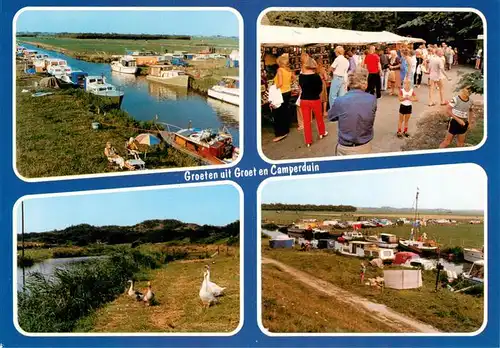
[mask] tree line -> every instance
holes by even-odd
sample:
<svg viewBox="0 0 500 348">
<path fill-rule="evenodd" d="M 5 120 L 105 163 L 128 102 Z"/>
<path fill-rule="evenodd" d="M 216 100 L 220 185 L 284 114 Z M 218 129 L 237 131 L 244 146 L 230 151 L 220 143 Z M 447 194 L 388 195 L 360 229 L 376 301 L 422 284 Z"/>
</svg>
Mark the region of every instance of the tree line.
<svg viewBox="0 0 500 348">
<path fill-rule="evenodd" d="M 451 42 L 458 47 L 462 44 L 470 44 L 466 40 L 476 39 L 478 34 L 483 34 L 483 25 L 482 20 L 477 14 L 470 12 L 391 12 L 387 11 L 379 12 L 346 12 L 324 11 L 304 11 L 300 12 L 286 11 L 273 11 L 267 13 L 264 22 L 273 25 L 315 28 L 320 27 L 330 27 L 349 30 L 370 31 L 389 31 L 404 36 L 410 36 L 425 39 L 428 43 Z"/>
<path fill-rule="evenodd" d="M 325 205 L 303 204 L 291 204 L 274 203 L 270 204 L 262 204 L 262 210 L 273 210 L 280 211 L 278 210 L 289 211 L 324 211 L 345 212 L 356 212 L 357 208 L 353 206 L 347 205 Z"/>
<path fill-rule="evenodd" d="M 87 39 L 117 39 L 140 40 L 159 40 L 163 39 L 170 40 L 190 40 L 193 38 L 188 35 L 174 35 L 152 34 L 131 34 L 109 33 L 75 33 L 63 32 L 50 35 L 55 37 L 62 38 Z M 47 37 L 47 34 L 33 33 L 18 33 L 17 36 L 28 37 L 34 37 L 42 35 Z"/>
<path fill-rule="evenodd" d="M 70 245 L 85 246 L 96 243 L 115 244 L 133 243 L 139 241 L 142 243 L 155 243 L 175 241 L 188 241 L 191 243 L 199 243 L 210 244 L 229 237 L 232 241 L 239 240 L 240 226 L 239 220 L 224 226 L 200 225 L 186 223 L 176 220 L 167 219 L 169 220 L 150 220 L 131 226 L 103 226 L 99 227 L 87 224 L 81 224 L 68 227 L 64 229 L 38 233 L 26 233 L 23 239 L 27 242 L 39 242 L 51 245 Z"/>
</svg>

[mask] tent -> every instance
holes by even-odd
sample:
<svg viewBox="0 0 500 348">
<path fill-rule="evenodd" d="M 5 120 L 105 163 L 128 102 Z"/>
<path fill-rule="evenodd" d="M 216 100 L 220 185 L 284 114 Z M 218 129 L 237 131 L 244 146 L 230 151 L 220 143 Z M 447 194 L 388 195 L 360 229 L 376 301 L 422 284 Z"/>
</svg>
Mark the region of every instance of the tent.
<svg viewBox="0 0 500 348">
<path fill-rule="evenodd" d="M 259 36 L 260 44 L 264 46 L 300 46 L 312 44 L 358 44 L 383 43 L 416 43 L 420 42 L 424 43 L 425 41 L 421 39 L 401 36 L 387 31 L 377 32 L 370 32 L 349 30 L 323 27 L 317 28 L 288 27 L 283 26 L 260 25 L 259 30 Z"/>
<path fill-rule="evenodd" d="M 422 287 L 422 272 L 419 268 L 418 270 L 384 270 L 384 281 L 385 287 L 395 289 L 410 289 Z"/>
</svg>

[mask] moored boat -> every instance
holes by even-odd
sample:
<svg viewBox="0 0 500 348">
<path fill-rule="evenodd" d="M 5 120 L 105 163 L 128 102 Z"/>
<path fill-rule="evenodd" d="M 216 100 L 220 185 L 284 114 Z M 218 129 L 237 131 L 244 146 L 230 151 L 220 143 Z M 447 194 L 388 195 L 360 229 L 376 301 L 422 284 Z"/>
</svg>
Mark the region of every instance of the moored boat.
<svg viewBox="0 0 500 348">
<path fill-rule="evenodd" d="M 123 57 L 116 61 L 111 62 L 111 69 L 116 72 L 128 74 L 136 74 L 138 69 L 136 60 L 134 57 L 130 56 L 126 55 L 128 56 L 123 56 Z"/>
<path fill-rule="evenodd" d="M 67 65 L 67 61 L 62 59 L 50 58 L 49 58 L 45 60 L 45 64 L 46 72 L 51 75 L 56 76 L 66 74 L 70 74 L 71 72 L 71 68 Z"/>
<path fill-rule="evenodd" d="M 145 77 L 149 80 L 159 82 L 167 85 L 176 86 L 180 87 L 187 88 L 189 83 L 189 75 L 186 74 L 185 71 L 179 69 L 175 69 L 172 65 L 168 64 L 164 64 L 162 65 L 154 65 L 150 67 L 150 73 Z"/>
<path fill-rule="evenodd" d="M 224 164 L 232 162 L 235 157 L 235 152 L 240 151 L 233 143 L 231 134 L 225 129 L 215 132 L 210 129 L 186 128 L 174 132 L 166 131 L 161 131 L 160 134 L 164 140 L 172 146 L 201 160 L 208 164 Z"/>
<path fill-rule="evenodd" d="M 117 89 L 114 85 L 107 83 L 104 76 L 86 76 L 84 80 L 84 87 L 85 91 L 106 99 L 110 100 L 114 104 L 120 106 L 124 96 L 124 91 Z"/>
<path fill-rule="evenodd" d="M 62 88 L 66 88 L 70 87 L 75 88 L 84 88 L 85 82 L 85 80 L 88 75 L 87 73 L 80 70 L 73 70 L 70 74 L 66 74 L 58 76 L 57 78 L 59 83 Z"/>
<path fill-rule="evenodd" d="M 483 249 L 469 248 L 463 248 L 464 260 L 473 263 L 476 261 L 479 261 L 484 259 L 484 254 Z"/>
<path fill-rule="evenodd" d="M 240 105 L 239 81 L 239 77 L 225 76 L 218 84 L 208 89 L 208 96 L 212 98 L 238 106 Z"/>
<path fill-rule="evenodd" d="M 427 235 L 424 231 L 419 237 L 421 221 L 419 218 L 418 207 L 419 191 L 417 187 L 417 189 L 415 200 L 415 213 L 413 227 L 411 228 L 410 239 L 399 239 L 399 245 L 400 249 L 414 252 L 418 254 L 434 254 L 439 250 L 438 245 L 435 241 L 427 239 Z"/>
</svg>

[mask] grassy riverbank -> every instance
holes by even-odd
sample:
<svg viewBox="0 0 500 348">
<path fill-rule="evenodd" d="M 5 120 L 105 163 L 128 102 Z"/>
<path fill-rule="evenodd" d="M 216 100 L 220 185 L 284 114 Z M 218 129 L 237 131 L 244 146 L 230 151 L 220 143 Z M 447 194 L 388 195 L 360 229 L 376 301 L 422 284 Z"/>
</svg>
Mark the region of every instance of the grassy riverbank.
<svg viewBox="0 0 500 348">
<path fill-rule="evenodd" d="M 16 164 L 18 172 L 24 177 L 29 178 L 100 173 L 114 171 L 108 167 L 108 162 L 103 152 L 106 142 L 110 141 L 122 157 L 127 158 L 124 145 L 126 140 L 152 127 L 151 123 L 134 121 L 126 112 L 119 110 L 112 110 L 105 113 L 96 108 L 96 97 L 81 90 L 50 90 L 54 94 L 41 97 L 32 97 L 32 92 L 39 91 L 33 85 L 40 80 L 41 76 L 27 76 L 19 68 L 17 72 L 16 95 Z M 196 160 L 171 148 L 162 151 L 148 153 L 146 168 L 150 169 L 195 166 L 199 164 Z M 98 122 L 106 126 L 98 130 L 92 130 L 91 122 Z M 24 94 L 22 90 L 29 90 Z"/>
<path fill-rule="evenodd" d="M 46 279 L 40 276 L 32 275 L 26 281 L 26 292 L 18 292 L 18 318 L 21 328 L 28 332 L 130 332 L 189 331 L 193 332 L 208 331 L 233 331 L 239 322 L 239 247 L 226 247 L 221 249 L 219 245 L 189 245 L 173 247 L 163 244 L 143 245 L 135 249 L 123 245 L 105 248 L 109 252 L 107 258 L 89 261 L 82 264 L 74 264 L 64 270 L 57 270 L 51 279 Z M 212 279 L 228 289 L 227 295 L 221 300 L 221 304 L 206 311 L 196 315 L 199 302 L 198 293 L 202 280 L 203 266 L 209 262 L 212 266 Z M 128 278 L 137 280 L 136 290 L 146 286 L 147 280 L 152 283 L 156 301 L 153 306 L 147 307 L 124 294 Z M 130 312 L 127 320 L 122 320 L 125 309 Z M 211 252 L 219 250 L 217 254 Z"/>
<path fill-rule="evenodd" d="M 483 322 L 484 298 L 460 293 L 454 293 L 444 289 L 434 292 L 436 273 L 427 271 L 423 275 L 423 288 L 408 290 L 378 289 L 360 284 L 359 277 L 360 259 L 341 256 L 322 250 L 316 250 L 309 252 L 301 252 L 294 250 L 273 250 L 269 248 L 266 239 L 262 245 L 263 256 L 272 258 L 357 295 L 362 296 L 370 301 L 383 304 L 403 314 L 431 325 L 442 331 L 449 332 L 473 332 L 480 328 Z M 276 288 L 263 284 L 263 321 L 276 332 L 290 332 L 289 316 L 276 314 L 277 309 L 274 304 L 283 302 L 280 296 L 285 288 L 295 287 L 296 280 L 266 265 L 263 268 L 264 280 L 271 278 L 276 279 Z M 342 307 L 332 306 L 330 297 L 310 297 L 305 301 L 303 294 L 286 293 L 286 300 L 288 304 L 293 303 L 302 307 L 304 312 L 309 312 L 309 323 L 306 317 L 302 326 L 298 325 L 296 330 L 319 331 L 326 327 L 330 332 L 341 331 L 355 331 L 365 330 L 361 324 L 354 324 L 351 329 L 346 329 L 344 325 L 326 325 L 323 321 L 321 315 L 314 317 L 311 313 L 319 307 L 329 308 L 329 315 L 342 321 L 346 314 Z M 365 278 L 372 278 L 378 276 L 383 276 L 383 271 L 369 266 Z M 277 279 L 277 272 L 282 275 Z"/>
</svg>

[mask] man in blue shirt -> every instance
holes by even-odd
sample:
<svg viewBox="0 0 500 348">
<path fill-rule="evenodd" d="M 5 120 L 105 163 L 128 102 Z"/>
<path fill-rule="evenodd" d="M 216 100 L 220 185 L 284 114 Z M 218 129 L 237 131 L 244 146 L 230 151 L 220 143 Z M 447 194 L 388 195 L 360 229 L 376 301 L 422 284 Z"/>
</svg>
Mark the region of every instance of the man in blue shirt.
<svg viewBox="0 0 500 348">
<path fill-rule="evenodd" d="M 338 143 L 336 148 L 335 155 L 351 155 L 371 153 L 372 149 L 371 144 L 374 134 L 373 128 L 377 107 L 377 101 L 376 96 L 365 92 L 368 84 L 368 71 L 363 68 L 358 68 L 353 74 L 349 76 L 349 92 L 343 96 L 337 98 L 327 114 L 330 121 L 338 121 Z"/>
</svg>

